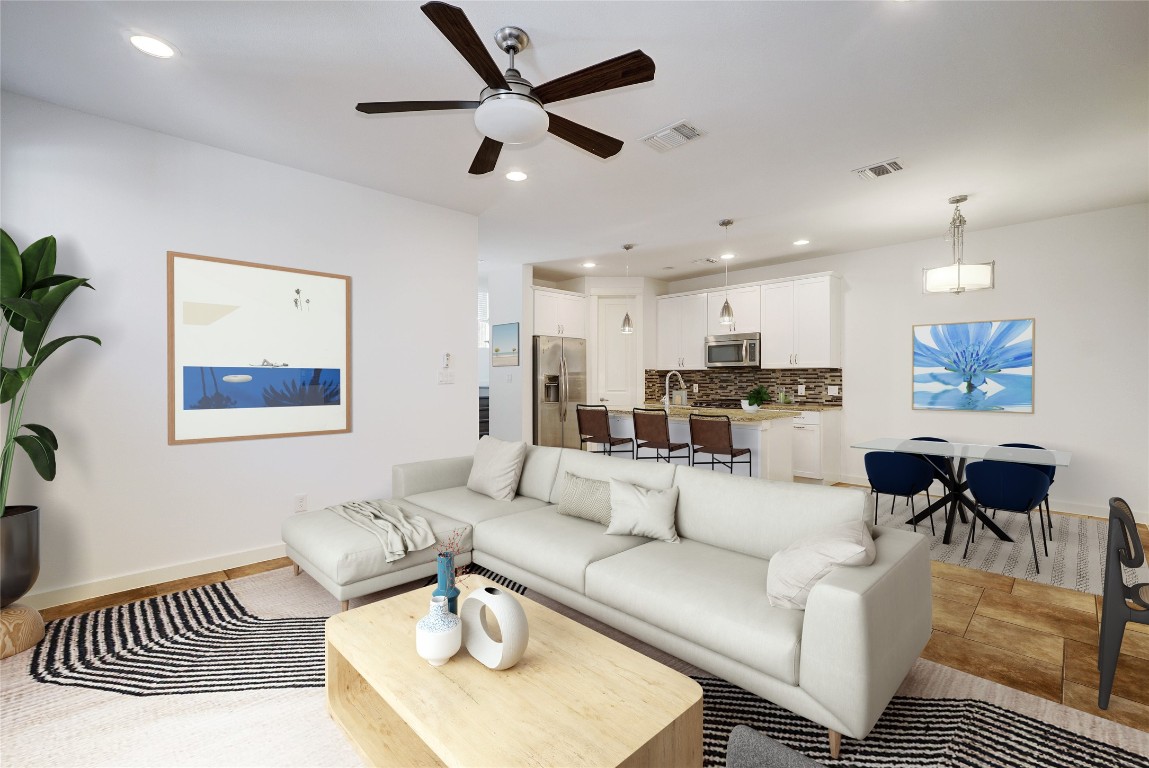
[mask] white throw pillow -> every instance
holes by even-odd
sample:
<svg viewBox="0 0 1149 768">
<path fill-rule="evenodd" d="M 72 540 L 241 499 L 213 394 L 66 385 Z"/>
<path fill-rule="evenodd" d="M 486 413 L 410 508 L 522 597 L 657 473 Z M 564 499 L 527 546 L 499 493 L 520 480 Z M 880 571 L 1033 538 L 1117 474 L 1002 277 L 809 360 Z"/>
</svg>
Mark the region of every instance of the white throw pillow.
<svg viewBox="0 0 1149 768">
<path fill-rule="evenodd" d="M 565 483 L 556 511 L 562 515 L 582 518 L 605 526 L 610 523 L 611 515 L 610 483 L 578 476 L 566 471 Z"/>
<path fill-rule="evenodd" d="M 771 606 L 803 610 L 805 608 L 811 589 L 835 566 L 869 565 L 875 560 L 876 548 L 867 524 L 858 520 L 834 526 L 799 539 L 770 559 L 767 577 L 767 594 Z"/>
<path fill-rule="evenodd" d="M 526 446 L 524 442 L 508 442 L 484 435 L 479 441 L 475 454 L 473 465 L 467 481 L 467 488 L 497 500 L 510 500 L 515 497 L 526 453 Z"/>
<path fill-rule="evenodd" d="M 675 512 L 679 488 L 674 487 L 663 490 L 649 489 L 612 478 L 610 482 L 610 497 L 611 515 L 609 525 L 605 533 L 613 535 L 637 535 L 673 543 L 679 541 L 675 527 Z"/>
</svg>

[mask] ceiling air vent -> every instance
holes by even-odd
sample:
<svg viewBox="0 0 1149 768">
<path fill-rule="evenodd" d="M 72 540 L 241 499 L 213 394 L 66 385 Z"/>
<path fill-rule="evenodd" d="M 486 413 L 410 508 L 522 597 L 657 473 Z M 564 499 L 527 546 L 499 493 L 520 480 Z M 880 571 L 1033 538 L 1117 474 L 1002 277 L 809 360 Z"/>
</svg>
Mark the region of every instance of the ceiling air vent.
<svg viewBox="0 0 1149 768">
<path fill-rule="evenodd" d="M 659 130 L 640 139 L 650 147 L 661 152 L 665 152 L 702 137 L 706 133 L 685 121 L 678 123 Z"/>
<path fill-rule="evenodd" d="M 904 169 L 897 158 L 887 161 L 855 169 L 852 172 L 858 175 L 859 178 L 866 179 L 874 179 L 890 175 Z"/>
<path fill-rule="evenodd" d="M 719 259 L 711 257 L 693 259 L 690 263 L 695 264 L 699 264 L 706 263 L 715 264 L 719 263 Z"/>
</svg>

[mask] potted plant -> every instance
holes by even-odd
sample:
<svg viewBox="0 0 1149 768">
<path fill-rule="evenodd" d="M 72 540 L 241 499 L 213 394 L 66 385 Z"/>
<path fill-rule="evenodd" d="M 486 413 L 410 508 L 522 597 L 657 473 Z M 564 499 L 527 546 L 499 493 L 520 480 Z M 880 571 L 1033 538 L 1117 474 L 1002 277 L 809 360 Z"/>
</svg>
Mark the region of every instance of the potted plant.
<svg viewBox="0 0 1149 768">
<path fill-rule="evenodd" d="M 757 385 L 749 391 L 746 399 L 741 401 L 742 408 L 749 412 L 757 411 L 759 407 L 769 401 L 769 395 L 768 391 L 764 385 Z"/>
<path fill-rule="evenodd" d="M 23 596 L 35 582 L 39 568 L 38 530 L 39 507 L 27 505 L 8 506 L 8 493 L 14 459 L 18 448 L 27 456 L 36 472 L 47 481 L 53 480 L 56 473 L 55 453 L 59 444 L 52 430 L 43 425 L 23 422 L 23 413 L 30 385 L 43 363 L 62 346 L 79 338 L 102 344 L 98 338 L 88 335 L 65 336 L 48 341 L 47 334 L 52 321 L 66 300 L 80 286 L 92 288 L 87 279 L 56 273 L 56 239 L 51 236 L 40 239 L 21 252 L 9 235 L 0 228 L 0 305 L 3 311 L 0 326 L 0 402 L 8 406 L 0 468 L 0 551 L 4 552 L 0 578 L 0 607 L 4 607 Z"/>
</svg>

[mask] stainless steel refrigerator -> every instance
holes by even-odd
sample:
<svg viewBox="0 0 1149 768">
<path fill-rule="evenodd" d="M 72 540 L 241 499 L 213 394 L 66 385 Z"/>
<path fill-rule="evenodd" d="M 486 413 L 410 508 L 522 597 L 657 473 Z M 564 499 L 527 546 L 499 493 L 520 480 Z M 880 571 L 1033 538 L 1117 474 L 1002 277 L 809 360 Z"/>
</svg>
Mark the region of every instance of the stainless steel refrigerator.
<svg viewBox="0 0 1149 768">
<path fill-rule="evenodd" d="M 580 444 L 575 404 L 586 403 L 586 340 L 553 336 L 533 336 L 534 381 L 534 444 L 544 446 L 579 448 Z"/>
</svg>

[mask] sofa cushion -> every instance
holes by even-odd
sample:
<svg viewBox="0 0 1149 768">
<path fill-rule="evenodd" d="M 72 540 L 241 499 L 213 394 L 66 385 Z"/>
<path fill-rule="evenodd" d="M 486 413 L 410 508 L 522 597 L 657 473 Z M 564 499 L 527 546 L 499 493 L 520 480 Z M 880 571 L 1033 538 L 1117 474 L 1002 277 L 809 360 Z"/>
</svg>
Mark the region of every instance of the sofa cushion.
<svg viewBox="0 0 1149 768">
<path fill-rule="evenodd" d="M 556 447 L 548 447 L 528 445 L 518 489 L 518 495 L 531 497 L 545 502 L 549 501 L 558 476 L 558 465 L 563 449 Z"/>
<path fill-rule="evenodd" d="M 802 536 L 845 522 L 864 519 L 866 494 L 862 490 L 736 476 L 692 467 L 678 467 L 673 482 L 680 492 L 676 520 L 678 534 L 685 538 L 761 558 L 769 558 Z"/>
<path fill-rule="evenodd" d="M 795 686 L 798 682 L 803 613 L 770 606 L 764 586 L 770 562 L 683 538 L 678 544 L 654 541 L 588 565 L 585 596 Z M 481 539 L 481 527 L 476 533 L 476 543 Z"/>
<path fill-rule="evenodd" d="M 679 541 L 675 528 L 675 512 L 678 490 L 674 488 L 655 490 L 612 478 L 610 482 L 610 520 L 606 533 L 613 535 L 634 535 L 657 539 L 672 543 Z"/>
<path fill-rule="evenodd" d="M 438 551 L 435 546 L 409 552 L 403 558 L 387 563 L 385 548 L 375 534 L 347 520 L 330 509 L 321 509 L 289 516 L 282 525 L 282 538 L 287 545 L 302 555 L 336 584 L 345 585 L 434 561 Z M 456 538 L 459 551 L 470 551 L 472 544 L 472 526 L 401 500 L 394 502 L 409 516 L 417 515 L 426 519 L 440 544 Z"/>
<path fill-rule="evenodd" d="M 480 438 L 476 449 L 472 467 L 467 480 L 467 488 L 497 500 L 511 500 L 516 494 L 522 472 L 526 451 L 525 443 L 503 441 L 488 435 Z"/>
<path fill-rule="evenodd" d="M 519 495 L 510 501 L 495 500 L 462 486 L 435 491 L 431 491 L 410 496 L 406 500 L 419 506 L 459 520 L 474 524 L 489 519 L 547 505 L 545 501 Z"/>
<path fill-rule="evenodd" d="M 647 543 L 648 539 L 635 536 L 606 536 L 602 525 L 578 518 L 558 514 L 556 505 L 484 521 L 475 526 L 475 559 L 481 566 L 483 553 L 491 555 L 581 594 L 584 590 L 584 575 L 588 564 Z"/>
<path fill-rule="evenodd" d="M 548 498 L 553 503 L 558 503 L 564 484 L 565 472 L 587 478 L 603 481 L 617 479 L 652 489 L 664 489 L 672 486 L 675 470 L 675 465 L 658 462 L 630 460 L 629 455 L 626 459 L 571 449 L 562 449 L 557 470 L 557 477 Z"/>
<path fill-rule="evenodd" d="M 568 472 L 565 476 L 565 484 L 557 508 L 559 514 L 585 519 L 605 526 L 610 524 L 612 510 L 610 484 L 602 481 L 579 477 Z"/>
<path fill-rule="evenodd" d="M 804 609 L 811 589 L 836 566 L 868 565 L 875 560 L 876 548 L 866 521 L 851 521 L 801 538 L 771 558 L 767 581 L 767 594 L 771 605 L 793 609 Z"/>
</svg>

